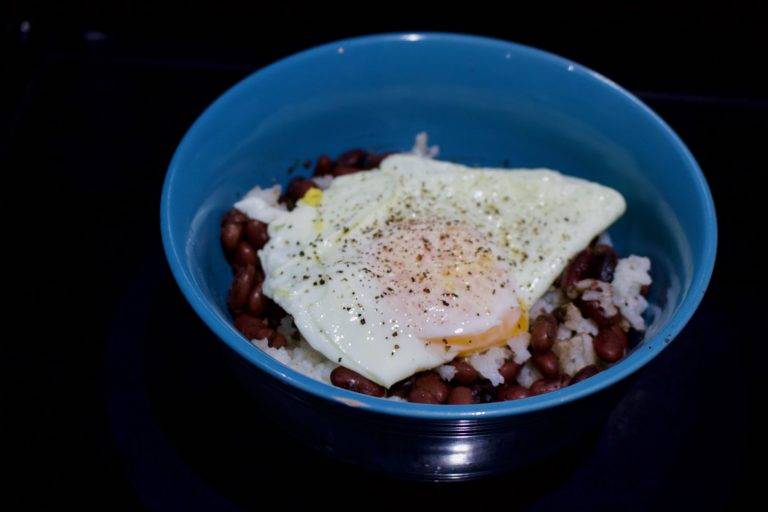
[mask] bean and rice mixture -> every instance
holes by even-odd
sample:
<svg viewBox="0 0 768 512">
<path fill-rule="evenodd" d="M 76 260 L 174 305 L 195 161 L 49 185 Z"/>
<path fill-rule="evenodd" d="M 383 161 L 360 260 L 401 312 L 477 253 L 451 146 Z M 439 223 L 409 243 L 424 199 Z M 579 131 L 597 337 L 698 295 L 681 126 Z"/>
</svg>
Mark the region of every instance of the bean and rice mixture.
<svg viewBox="0 0 768 512">
<path fill-rule="evenodd" d="M 387 389 L 356 373 L 327 359 L 304 340 L 289 315 L 261 292 L 264 276 L 257 253 L 268 240 L 267 224 L 249 218 L 237 209 L 231 209 L 221 222 L 221 244 L 235 275 L 228 296 L 228 306 L 236 328 L 256 346 L 292 369 L 320 381 L 368 395 L 412 402 L 438 404 L 466 404 L 513 400 L 554 391 L 591 377 L 623 358 L 639 341 L 646 326 L 642 315 L 648 306 L 646 298 L 651 281 L 649 258 L 636 256 L 619 258 L 606 234 L 594 239 L 590 246 L 573 257 L 560 277 L 529 312 L 531 320 L 529 331 L 509 340 L 507 345 L 456 359 L 449 364 L 414 375 Z M 318 157 L 312 178 L 294 178 L 278 201 L 291 210 L 311 187 L 325 189 L 334 177 L 375 169 L 388 154 L 368 152 L 356 149 L 344 153 L 334 160 L 327 156 Z M 427 155 L 433 150 L 418 140 L 415 150 Z"/>
</svg>

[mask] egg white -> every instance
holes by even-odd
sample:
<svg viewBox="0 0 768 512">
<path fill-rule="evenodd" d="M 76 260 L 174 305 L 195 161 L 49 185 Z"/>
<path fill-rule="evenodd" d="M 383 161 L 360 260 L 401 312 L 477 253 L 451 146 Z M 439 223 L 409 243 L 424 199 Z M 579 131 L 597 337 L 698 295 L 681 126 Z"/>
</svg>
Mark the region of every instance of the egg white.
<svg viewBox="0 0 768 512">
<path fill-rule="evenodd" d="M 435 337 L 477 333 L 501 324 L 511 310 L 517 319 L 540 297 L 562 271 L 570 257 L 588 245 L 591 239 L 611 225 L 626 210 L 623 196 L 613 189 L 546 169 L 517 170 L 474 168 L 400 153 L 384 159 L 379 169 L 339 177 L 314 201 L 300 201 L 295 209 L 276 218 L 269 226 L 270 241 L 259 253 L 265 273 L 264 293 L 294 317 L 296 325 L 309 344 L 328 358 L 387 387 L 421 370 L 447 363 L 464 349 L 455 345 L 427 342 Z M 442 270 L 422 278 L 421 274 L 437 267 Z M 472 261 L 468 256 L 476 253 L 485 257 Z"/>
</svg>

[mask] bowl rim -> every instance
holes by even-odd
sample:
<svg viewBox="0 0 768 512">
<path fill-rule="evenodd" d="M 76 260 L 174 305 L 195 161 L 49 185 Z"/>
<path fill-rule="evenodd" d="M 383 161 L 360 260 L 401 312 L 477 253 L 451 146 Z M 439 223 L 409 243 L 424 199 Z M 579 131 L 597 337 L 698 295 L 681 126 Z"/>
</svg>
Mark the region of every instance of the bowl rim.
<svg viewBox="0 0 768 512">
<path fill-rule="evenodd" d="M 248 362 L 280 381 L 324 400 L 348 405 L 362 411 L 423 420 L 453 420 L 509 417 L 556 407 L 591 395 L 627 377 L 645 365 L 666 347 L 685 326 L 702 300 L 713 271 L 717 244 L 717 223 L 713 199 L 703 173 L 689 150 L 669 125 L 639 99 L 606 77 L 569 59 L 525 45 L 488 37 L 444 32 L 399 32 L 369 35 L 339 40 L 314 47 L 286 57 L 253 72 L 227 90 L 208 106 L 187 131 L 175 151 L 166 174 L 161 197 L 161 230 L 164 249 L 173 275 L 186 299 L 211 330 L 235 352 Z M 332 386 L 296 372 L 253 345 L 218 315 L 185 268 L 183 255 L 176 250 L 171 212 L 174 184 L 180 169 L 180 162 L 196 132 L 238 95 L 244 93 L 251 84 L 281 70 L 330 52 L 339 52 L 344 48 L 407 42 L 416 45 L 422 41 L 479 46 L 500 52 L 501 57 L 513 52 L 528 58 L 540 59 L 600 82 L 606 93 L 620 97 L 641 115 L 647 117 L 659 127 L 667 142 L 679 151 L 685 163 L 684 168 L 692 175 L 695 185 L 693 193 L 704 199 L 704 245 L 701 265 L 694 269 L 689 291 L 668 322 L 651 338 L 646 340 L 647 350 L 635 350 L 620 362 L 595 376 L 557 391 L 520 400 L 458 406 L 420 404 L 371 397 Z"/>
</svg>

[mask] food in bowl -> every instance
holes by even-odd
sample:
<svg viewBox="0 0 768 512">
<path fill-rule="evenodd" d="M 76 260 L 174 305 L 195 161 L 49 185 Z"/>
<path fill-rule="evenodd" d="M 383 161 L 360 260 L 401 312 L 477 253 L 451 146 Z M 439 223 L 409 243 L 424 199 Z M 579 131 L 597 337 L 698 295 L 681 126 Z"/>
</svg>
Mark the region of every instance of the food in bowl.
<svg viewBox="0 0 768 512">
<path fill-rule="evenodd" d="M 324 155 L 317 160 L 313 178 L 295 178 L 283 194 L 280 187 L 251 189 L 223 218 L 220 242 L 236 274 L 227 299 L 237 329 L 258 347 L 298 372 L 334 385 L 373 396 L 424 403 L 467 404 L 521 399 L 580 382 L 621 359 L 645 331 L 646 294 L 651 283 L 649 259 L 635 255 L 620 259 L 604 231 L 625 212 L 625 202 L 618 190 L 546 169 L 501 169 L 473 168 L 434 159 L 438 149 L 428 147 L 422 133 L 411 153 L 375 154 L 356 149 L 333 160 Z"/>
</svg>

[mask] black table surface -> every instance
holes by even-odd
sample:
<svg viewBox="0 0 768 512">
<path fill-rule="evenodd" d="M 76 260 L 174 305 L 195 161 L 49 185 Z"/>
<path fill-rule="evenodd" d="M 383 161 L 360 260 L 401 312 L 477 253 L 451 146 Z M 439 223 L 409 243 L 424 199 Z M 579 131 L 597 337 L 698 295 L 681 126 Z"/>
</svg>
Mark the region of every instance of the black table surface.
<svg viewBox="0 0 768 512">
<path fill-rule="evenodd" d="M 7 173 L 21 174 L 25 188 L 6 187 L 6 193 L 24 201 L 12 217 L 20 232 L 22 262 L 17 267 L 25 280 L 23 299 L 33 313 L 21 336 L 5 339 L 2 358 L 4 462 L 19 479 L 2 498 L 19 508 L 73 504 L 111 509 L 259 509 L 267 492 L 296 504 L 321 498 L 350 507 L 391 499 L 392 503 L 475 506 L 488 498 L 512 509 L 587 509 L 734 508 L 746 497 L 755 440 L 749 430 L 757 405 L 759 362 L 765 353 L 756 324 L 761 316 L 759 240 L 764 233 L 764 151 L 768 129 L 768 90 L 748 65 L 753 55 L 740 53 L 766 41 L 755 29 L 764 18 L 748 21 L 716 11 L 698 25 L 685 15 L 686 41 L 665 24 L 655 33 L 660 40 L 642 45 L 634 39 L 650 30 L 634 11 L 576 26 L 565 16 L 533 29 L 473 18 L 462 25 L 456 17 L 402 24 L 389 18 L 351 27 L 339 21 L 315 26 L 305 13 L 294 36 L 245 35 L 244 21 L 217 14 L 172 32 L 164 22 L 118 11 L 82 17 L 18 11 L 5 26 L 11 91 L 5 96 Z M 715 195 L 720 237 L 718 260 L 710 288 L 693 320 L 671 346 L 638 374 L 606 425 L 550 459 L 515 473 L 478 482 L 436 485 L 396 481 L 330 461 L 282 434 L 280 427 L 269 422 L 227 370 L 219 344 L 184 301 L 169 272 L 160 246 L 158 205 L 164 170 L 180 137 L 202 109 L 233 83 L 269 61 L 315 43 L 366 32 L 416 28 L 455 30 L 489 34 L 540 46 L 597 68 L 634 91 L 672 125 L 697 157 Z M 704 37 L 709 30 L 726 24 L 730 47 Z M 720 66 L 729 79 L 703 66 Z M 129 29 L 131 22 L 141 23 L 141 33 Z M 608 48 L 602 41 L 609 36 L 616 46 Z M 626 56 L 643 57 L 630 65 Z"/>
</svg>

